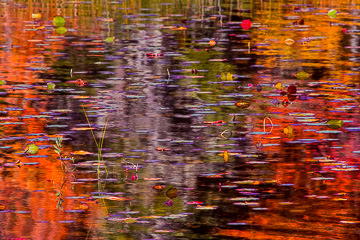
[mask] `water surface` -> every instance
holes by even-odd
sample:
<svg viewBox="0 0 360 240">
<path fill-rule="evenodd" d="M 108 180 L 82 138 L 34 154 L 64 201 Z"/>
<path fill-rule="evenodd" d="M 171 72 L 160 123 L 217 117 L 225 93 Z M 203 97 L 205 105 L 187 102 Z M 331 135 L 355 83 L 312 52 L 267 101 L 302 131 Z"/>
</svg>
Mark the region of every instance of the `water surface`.
<svg viewBox="0 0 360 240">
<path fill-rule="evenodd" d="M 300 239 L 359 239 L 359 121 L 359 4 L 355 1 L 267 1 L 207 0 L 129 1 L 90 1 L 2 0 L 0 12 L 0 147 L 2 158 L 0 172 L 0 239 L 7 239 Z M 63 137 L 62 161 L 53 149 L 58 137 Z M 66 22 L 61 31 L 53 25 L 54 16 L 62 16 Z M 25 152 L 32 143 L 39 147 L 38 153 Z M 247 28 L 244 24 L 247 19 L 253 24 Z M 328 12 L 332 9 L 336 10 L 335 16 Z"/>
</svg>

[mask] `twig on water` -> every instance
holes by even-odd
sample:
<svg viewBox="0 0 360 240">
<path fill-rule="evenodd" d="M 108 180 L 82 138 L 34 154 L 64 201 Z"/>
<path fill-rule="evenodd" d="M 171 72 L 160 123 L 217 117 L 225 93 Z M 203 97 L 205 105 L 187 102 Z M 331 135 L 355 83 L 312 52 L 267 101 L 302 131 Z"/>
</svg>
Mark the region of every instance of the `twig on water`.
<svg viewBox="0 0 360 240">
<path fill-rule="evenodd" d="M 270 117 L 265 117 L 263 121 L 263 131 L 266 132 L 266 120 L 268 120 L 271 124 L 271 128 L 269 132 L 270 134 L 272 132 L 273 128 L 273 123 Z"/>
</svg>

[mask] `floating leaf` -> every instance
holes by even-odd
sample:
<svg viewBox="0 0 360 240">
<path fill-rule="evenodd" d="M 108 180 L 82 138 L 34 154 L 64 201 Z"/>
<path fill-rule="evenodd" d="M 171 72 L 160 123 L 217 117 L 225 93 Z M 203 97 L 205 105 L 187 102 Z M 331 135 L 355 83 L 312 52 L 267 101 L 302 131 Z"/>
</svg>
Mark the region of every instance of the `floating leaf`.
<svg viewBox="0 0 360 240">
<path fill-rule="evenodd" d="M 210 46 L 215 46 L 216 45 L 216 41 L 214 40 L 210 40 L 209 43 Z"/>
<path fill-rule="evenodd" d="M 332 129 L 337 129 L 342 127 L 344 123 L 343 122 L 342 120 L 336 119 L 330 119 L 332 120 L 328 120 L 326 123 L 327 126 Z"/>
<path fill-rule="evenodd" d="M 48 90 L 54 90 L 56 85 L 53 83 L 47 83 Z"/>
<path fill-rule="evenodd" d="M 305 80 L 309 78 L 311 76 L 309 74 L 303 71 L 299 72 L 296 74 L 296 77 L 300 80 Z"/>
<path fill-rule="evenodd" d="M 235 103 L 235 106 L 240 107 L 238 108 L 244 109 L 248 108 L 250 105 L 250 103 L 245 101 L 237 101 L 239 102 Z"/>
<path fill-rule="evenodd" d="M 225 150 L 223 156 L 224 154 L 223 158 L 224 156 L 224 162 L 228 162 L 229 155 L 227 150 Z"/>
<path fill-rule="evenodd" d="M 61 35 L 65 34 L 67 31 L 68 30 L 64 27 L 59 27 L 57 28 L 56 29 L 56 33 L 60 34 Z"/>
<path fill-rule="evenodd" d="M 221 77 L 220 77 L 222 81 L 226 80 L 226 74 L 225 73 L 221 73 Z"/>
<path fill-rule="evenodd" d="M 170 199 L 166 201 L 165 200 L 164 204 L 170 207 L 173 206 L 173 201 L 174 200 Z"/>
<path fill-rule="evenodd" d="M 108 43 L 114 43 L 115 39 L 115 37 L 107 37 L 104 41 Z"/>
<path fill-rule="evenodd" d="M 284 134 L 287 135 L 288 138 L 292 138 L 293 136 L 293 130 L 292 126 L 289 125 L 289 126 L 283 129 Z"/>
<path fill-rule="evenodd" d="M 28 145 L 27 144 L 25 151 L 25 153 L 31 154 L 33 155 L 38 153 L 39 149 L 39 148 L 36 144 L 32 143 Z"/>
<path fill-rule="evenodd" d="M 294 44 L 296 42 L 292 39 L 287 39 L 284 41 L 286 45 L 290 46 Z"/>
<path fill-rule="evenodd" d="M 288 86 L 287 90 L 288 94 L 294 94 L 298 91 L 297 90 L 296 86 L 292 85 L 291 85 L 289 86 Z"/>
<path fill-rule="evenodd" d="M 276 89 L 281 90 L 283 88 L 283 84 L 281 83 L 277 83 L 275 86 Z"/>
<path fill-rule="evenodd" d="M 75 151 L 71 153 L 74 155 L 89 155 L 93 153 L 82 150 L 78 150 L 80 151 Z"/>
<path fill-rule="evenodd" d="M 120 196 L 107 196 L 103 198 L 106 199 L 114 201 L 128 201 L 132 199 Z"/>
<path fill-rule="evenodd" d="M 135 218 L 127 218 L 122 221 L 125 223 L 133 223 L 137 222 L 137 219 Z"/>
<path fill-rule="evenodd" d="M 53 25 L 56 27 L 62 27 L 64 26 L 66 21 L 65 20 L 64 18 L 60 16 L 57 16 L 53 18 Z"/>
<path fill-rule="evenodd" d="M 198 210 L 213 210 L 217 209 L 218 206 L 214 205 L 204 206 L 199 205 L 195 208 Z"/>
<path fill-rule="evenodd" d="M 186 30 L 187 28 L 188 27 L 182 26 L 178 27 L 174 26 L 171 26 L 170 29 L 173 30 Z"/>
<path fill-rule="evenodd" d="M 229 73 L 221 73 L 221 80 L 224 81 L 232 81 L 233 79 L 233 74 L 228 72 Z"/>
<path fill-rule="evenodd" d="M 166 191 L 166 196 L 171 199 L 176 198 L 178 194 L 178 190 L 175 188 L 172 187 Z"/>
<path fill-rule="evenodd" d="M 336 18 L 337 11 L 334 9 L 332 9 L 328 11 L 328 16 L 331 18 Z"/>
<path fill-rule="evenodd" d="M 158 190 L 163 190 L 165 187 L 165 185 L 155 185 L 154 184 L 153 189 Z"/>
<path fill-rule="evenodd" d="M 246 19 L 247 20 L 243 20 L 241 24 L 241 27 L 245 30 L 247 30 L 251 28 L 252 22 L 250 20 Z"/>
<path fill-rule="evenodd" d="M 37 19 L 41 18 L 43 16 L 39 13 L 33 13 L 32 16 L 32 18 Z"/>
</svg>

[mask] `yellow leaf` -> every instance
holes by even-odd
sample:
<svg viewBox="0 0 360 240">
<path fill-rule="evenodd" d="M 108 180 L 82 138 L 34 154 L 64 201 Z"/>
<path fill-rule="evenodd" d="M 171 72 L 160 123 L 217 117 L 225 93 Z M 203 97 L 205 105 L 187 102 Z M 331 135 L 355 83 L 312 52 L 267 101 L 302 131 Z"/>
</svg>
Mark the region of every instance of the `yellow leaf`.
<svg viewBox="0 0 360 240">
<path fill-rule="evenodd" d="M 288 135 L 287 134 L 289 133 L 289 129 L 288 128 L 284 128 L 283 130 L 284 134 Z"/>
<path fill-rule="evenodd" d="M 276 87 L 279 91 L 280 90 L 284 87 L 283 86 L 281 83 L 277 83 L 275 86 L 275 89 Z"/>
<path fill-rule="evenodd" d="M 221 80 L 224 81 L 226 80 L 226 74 L 225 73 L 221 73 Z"/>
<path fill-rule="evenodd" d="M 227 73 L 227 79 L 228 81 L 232 81 L 233 79 L 233 74 L 231 73 Z"/>
<path fill-rule="evenodd" d="M 289 126 L 283 129 L 284 134 L 288 136 L 290 138 L 294 137 L 293 136 L 293 130 L 292 126 L 289 125 Z"/>
<path fill-rule="evenodd" d="M 42 17 L 40 13 L 35 14 L 37 13 L 33 13 L 32 16 L 32 18 L 38 19 Z"/>
<path fill-rule="evenodd" d="M 290 126 L 288 126 L 289 131 L 288 136 L 290 138 L 294 137 L 293 136 L 293 128 Z"/>
<path fill-rule="evenodd" d="M 224 154 L 224 162 L 228 162 L 229 154 L 228 156 L 228 152 L 229 151 L 225 150 L 223 156 Z"/>
</svg>

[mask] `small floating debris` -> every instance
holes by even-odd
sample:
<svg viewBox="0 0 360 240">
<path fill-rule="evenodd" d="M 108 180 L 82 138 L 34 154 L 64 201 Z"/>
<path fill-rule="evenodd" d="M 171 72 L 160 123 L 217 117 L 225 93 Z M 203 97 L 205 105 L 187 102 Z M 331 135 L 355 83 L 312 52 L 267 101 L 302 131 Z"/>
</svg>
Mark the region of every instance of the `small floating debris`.
<svg viewBox="0 0 360 240">
<path fill-rule="evenodd" d="M 161 229 L 157 229 L 159 230 L 154 230 L 154 233 L 171 233 L 175 231 L 173 230 L 169 230 Z"/>
<path fill-rule="evenodd" d="M 71 220 L 63 220 L 61 221 L 57 221 L 57 223 L 65 223 L 63 224 L 70 223 L 75 223 L 75 221 Z"/>
<path fill-rule="evenodd" d="M 81 150 L 77 151 L 71 152 L 72 155 L 92 155 L 93 153 L 87 151 Z"/>
<path fill-rule="evenodd" d="M 229 222 L 231 223 L 227 223 L 227 225 L 234 226 L 245 226 L 249 224 L 245 222 Z"/>
<path fill-rule="evenodd" d="M 192 205 L 202 205 L 203 203 L 204 202 L 196 201 L 191 201 L 193 202 L 188 202 L 185 204 Z"/>
<path fill-rule="evenodd" d="M 103 198 L 105 199 L 115 201 L 128 201 L 132 200 L 130 198 L 115 196 L 107 196 Z"/>
<path fill-rule="evenodd" d="M 279 202 L 279 205 L 292 205 L 296 203 L 293 202 Z"/>
<path fill-rule="evenodd" d="M 235 107 L 236 106 L 241 109 L 245 109 L 249 107 L 250 105 L 250 103 L 245 101 L 239 101 L 235 103 Z"/>
<path fill-rule="evenodd" d="M 332 168 L 329 170 L 334 171 L 342 171 L 347 172 L 356 171 L 360 170 L 356 167 L 350 166 L 346 167 L 340 167 Z"/>
<path fill-rule="evenodd" d="M 218 206 L 214 205 L 210 205 L 206 206 L 198 206 L 194 209 L 201 210 L 214 210 L 218 208 Z"/>
<path fill-rule="evenodd" d="M 138 220 L 138 218 L 131 218 L 115 217 L 110 217 L 106 218 L 108 221 L 112 221 L 126 223 L 130 224 L 132 223 L 136 223 Z"/>
<path fill-rule="evenodd" d="M 240 206 L 258 206 L 261 205 L 257 202 L 234 202 L 233 205 Z"/>
<path fill-rule="evenodd" d="M 159 181 L 163 180 L 163 178 L 144 178 L 145 181 Z"/>
<path fill-rule="evenodd" d="M 359 224 L 360 222 L 360 221 L 349 221 L 344 220 L 340 221 L 340 223 L 345 224 Z"/>
</svg>

